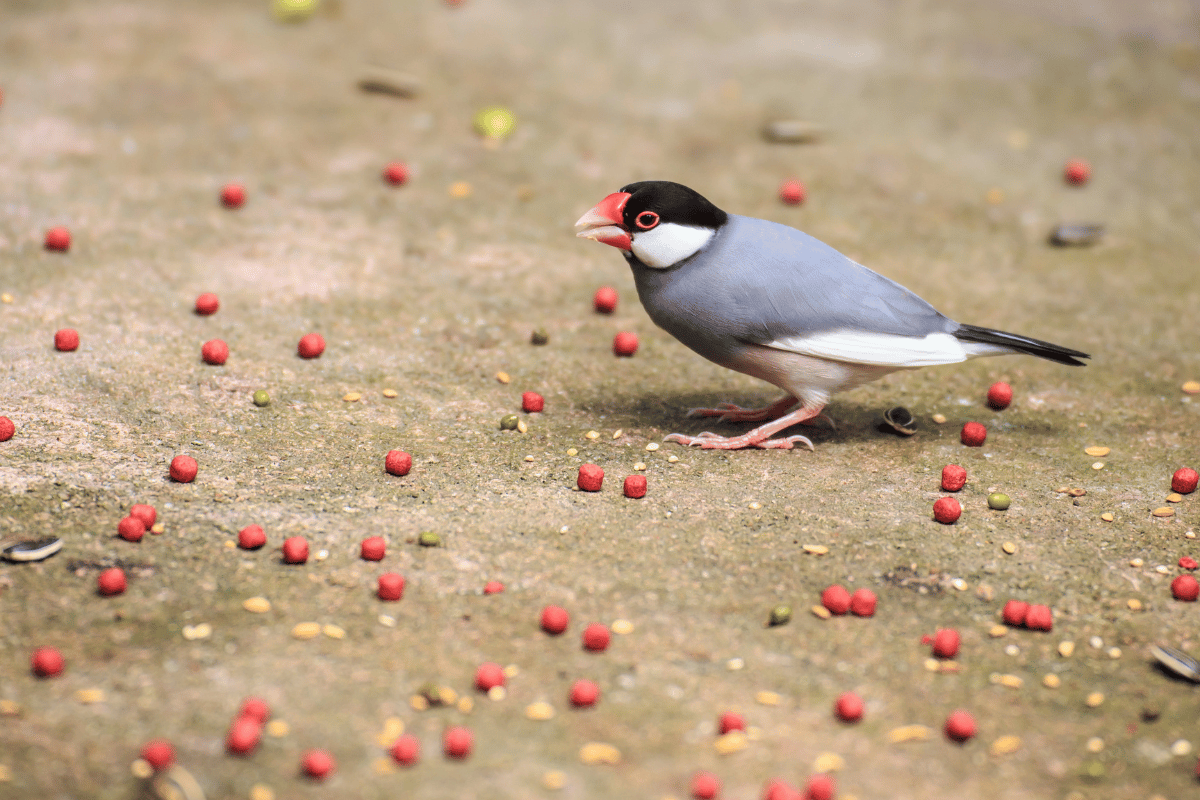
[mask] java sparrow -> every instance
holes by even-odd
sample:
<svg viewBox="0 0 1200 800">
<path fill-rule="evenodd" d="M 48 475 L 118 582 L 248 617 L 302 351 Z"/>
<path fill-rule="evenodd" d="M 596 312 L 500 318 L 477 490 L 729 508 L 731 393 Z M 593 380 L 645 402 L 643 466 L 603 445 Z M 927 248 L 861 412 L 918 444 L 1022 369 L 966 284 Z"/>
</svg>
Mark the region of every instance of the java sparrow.
<svg viewBox="0 0 1200 800">
<path fill-rule="evenodd" d="M 698 354 L 722 366 L 765 380 L 788 394 L 765 408 L 749 409 L 727 404 L 692 410 L 688 416 L 717 417 L 724 422 L 764 423 L 741 436 L 723 437 L 707 431 L 694 436 L 673 433 L 665 439 L 708 449 L 772 448 L 791 449 L 797 441 L 812 448 L 811 440 L 799 435 L 771 438 L 784 429 L 816 418 L 833 395 L 898 370 L 961 362 L 975 357 L 1023 353 L 1078 367 L 1089 354 L 1024 336 L 954 322 L 905 287 L 870 270 L 801 231 L 774 222 L 725 213 L 691 188 L 668 181 L 641 181 L 610 194 L 577 221 L 578 235 L 619 248 L 632 270 L 640 300 L 652 320 Z"/>
</svg>

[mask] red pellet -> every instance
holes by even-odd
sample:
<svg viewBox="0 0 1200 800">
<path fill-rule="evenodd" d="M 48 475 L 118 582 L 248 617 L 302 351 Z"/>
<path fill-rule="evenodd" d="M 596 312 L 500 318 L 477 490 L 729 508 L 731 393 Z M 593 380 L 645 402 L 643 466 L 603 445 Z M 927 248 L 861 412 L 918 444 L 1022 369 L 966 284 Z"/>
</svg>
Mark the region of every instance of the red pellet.
<svg viewBox="0 0 1200 800">
<path fill-rule="evenodd" d="M 185 483 L 191 483 L 195 478 L 198 471 L 198 464 L 195 459 L 187 455 L 178 455 L 172 459 L 169 469 L 170 478 L 176 482 Z"/>
<path fill-rule="evenodd" d="M 1031 630 L 1051 631 L 1053 627 L 1053 617 L 1051 609 L 1047 606 L 1032 603 L 1029 607 L 1025 617 L 1025 627 Z"/>
<path fill-rule="evenodd" d="M 74 351 L 79 347 L 80 341 L 80 337 L 78 333 L 75 329 L 66 328 L 56 331 L 54 337 L 54 345 L 57 350 L 63 352 L 70 352 Z"/>
<path fill-rule="evenodd" d="M 596 312 L 608 314 L 614 311 L 618 302 L 618 293 L 613 287 L 607 286 L 601 286 L 595 293 L 593 301 Z"/>
<path fill-rule="evenodd" d="M 1191 570 L 1195 570 L 1200 567 L 1200 563 L 1196 559 L 1189 556 L 1184 556 L 1179 559 L 1178 564 L 1180 568 Z"/>
<path fill-rule="evenodd" d="M 1087 161 L 1080 159 L 1071 159 L 1064 166 L 1064 180 L 1069 184 L 1073 186 L 1081 186 L 1087 183 L 1091 175 L 1091 166 Z"/>
<path fill-rule="evenodd" d="M 1194 469 L 1185 467 L 1179 469 L 1173 474 L 1171 483 L 1172 491 L 1181 494 L 1189 494 L 1195 491 L 1200 483 L 1200 474 Z"/>
<path fill-rule="evenodd" d="M 872 617 L 876 610 L 877 602 L 877 598 L 874 592 L 868 589 L 860 588 L 855 591 L 851 597 L 850 602 L 850 612 L 856 616 L 865 617 Z"/>
<path fill-rule="evenodd" d="M 572 705 L 576 707 L 591 707 L 597 702 L 600 692 L 598 685 L 592 681 L 584 679 L 578 679 L 572 685 L 569 694 L 569 699 Z"/>
<path fill-rule="evenodd" d="M 14 422 L 9 418 L 5 416 L 0 416 L 0 442 L 7 441 L 12 438 L 15 433 L 16 427 Z"/>
<path fill-rule="evenodd" d="M 596 465 L 589 463 L 585 463 L 579 467 L 577 482 L 579 488 L 584 491 L 593 492 L 600 492 L 604 476 L 603 469 Z"/>
<path fill-rule="evenodd" d="M 239 531 L 238 538 L 238 546 L 243 549 L 248 550 L 255 550 L 261 548 L 266 544 L 267 538 L 264 530 L 260 525 L 251 524 Z"/>
<path fill-rule="evenodd" d="M 778 778 L 773 778 L 765 785 L 762 800 L 804 800 L 800 791 Z"/>
<path fill-rule="evenodd" d="M 121 538 L 131 542 L 139 542 L 143 537 L 146 531 L 146 527 L 143 521 L 137 517 L 129 516 L 122 519 L 118 525 L 118 534 Z"/>
<path fill-rule="evenodd" d="M 837 698 L 834 708 L 836 716 L 841 720 L 845 722 L 857 722 L 862 718 L 865 708 L 865 704 L 861 697 L 852 692 L 845 692 Z"/>
<path fill-rule="evenodd" d="M 396 186 L 402 185 L 406 183 L 409 177 L 409 170 L 406 164 L 399 162 L 390 162 L 385 167 L 382 174 L 384 181 L 391 185 Z"/>
<path fill-rule="evenodd" d="M 362 560 L 375 561 L 380 561 L 385 557 L 386 551 L 386 540 L 382 537 L 377 536 L 364 539 L 361 544 L 360 552 Z"/>
<path fill-rule="evenodd" d="M 1012 388 L 1009 384 L 1002 382 L 997 382 L 990 386 L 987 393 L 987 402 L 990 407 L 996 410 L 1002 410 L 1006 408 L 1011 404 L 1013 392 Z"/>
<path fill-rule="evenodd" d="M 850 607 L 851 603 L 851 596 L 848 590 L 840 585 L 831 585 L 822 592 L 821 599 L 822 605 L 833 614 L 840 615 L 846 614 Z"/>
<path fill-rule="evenodd" d="M 503 687 L 506 683 L 506 679 L 502 665 L 491 662 L 486 662 L 478 666 L 475 677 L 475 687 L 481 691 L 486 692 L 493 688 L 498 686 Z"/>
<path fill-rule="evenodd" d="M 833 800 L 836 790 L 835 782 L 831 776 L 826 774 L 819 774 L 811 777 L 807 784 L 805 794 L 805 800 Z"/>
<path fill-rule="evenodd" d="M 223 340 L 217 339 L 206 341 L 202 346 L 201 352 L 202 360 L 209 365 L 224 365 L 229 355 L 229 349 L 227 344 Z"/>
<path fill-rule="evenodd" d="M 453 726 L 445 730 L 443 737 L 443 747 L 445 755 L 450 758 L 459 759 L 465 759 L 470 755 L 473 748 L 473 734 L 468 728 L 460 726 Z"/>
<path fill-rule="evenodd" d="M 318 780 L 323 780 L 336 769 L 336 764 L 332 756 L 326 750 L 314 749 L 306 752 L 302 757 L 301 766 L 304 773 L 311 778 Z"/>
<path fill-rule="evenodd" d="M 1181 601 L 1190 602 L 1196 601 L 1200 594 L 1200 584 L 1195 577 L 1189 574 L 1185 574 L 1177 577 L 1171 582 L 1171 590 L 1174 598 Z"/>
<path fill-rule="evenodd" d="M 324 352 L 325 346 L 325 342 L 322 336 L 317 333 L 308 333 L 299 340 L 297 348 L 298 355 L 302 358 L 309 359 L 317 358 Z"/>
<path fill-rule="evenodd" d="M 100 572 L 97 580 L 98 590 L 101 595 L 108 596 L 114 596 L 123 593 L 127 587 L 127 582 L 125 574 L 119 567 L 114 567 Z"/>
<path fill-rule="evenodd" d="M 377 594 L 380 599 L 386 601 L 397 601 L 402 598 L 405 585 L 405 579 L 400 575 L 396 573 L 385 573 L 379 577 L 378 582 Z"/>
<path fill-rule="evenodd" d="M 195 313 L 199 315 L 206 316 L 214 314 L 219 308 L 219 299 L 217 295 L 212 293 L 202 293 L 195 299 Z"/>
<path fill-rule="evenodd" d="M 976 723 L 971 714 L 964 710 L 956 710 L 949 715 L 945 724 L 945 735 L 952 740 L 959 742 L 964 742 L 972 738 L 976 732 Z"/>
<path fill-rule="evenodd" d="M 537 413 L 543 411 L 545 403 L 543 396 L 534 392 L 524 392 L 522 395 L 522 410 L 527 413 Z"/>
<path fill-rule="evenodd" d="M 46 231 L 44 242 L 45 249 L 53 251 L 65 251 L 69 250 L 71 239 L 71 235 L 67 227 L 57 226 Z"/>
<path fill-rule="evenodd" d="M 960 503 L 954 497 L 942 497 L 934 503 L 933 510 L 934 519 L 938 522 L 944 524 L 953 524 L 960 518 L 962 511 Z"/>
<path fill-rule="evenodd" d="M 35 649 L 31 657 L 31 668 L 34 675 L 42 678 L 59 676 L 62 672 L 66 663 L 60 651 L 53 647 L 43 646 Z"/>
<path fill-rule="evenodd" d="M 390 749 L 390 753 L 393 759 L 398 763 L 405 766 L 411 766 L 419 761 L 420 753 L 420 742 L 414 734 L 402 734 L 395 742 Z"/>
<path fill-rule="evenodd" d="M 410 472 L 412 465 L 412 457 L 408 452 L 397 450 L 390 450 L 385 457 L 385 471 L 389 474 L 397 476 L 405 476 Z"/>
<path fill-rule="evenodd" d="M 541 614 L 540 623 L 541 627 L 544 631 L 553 635 L 557 635 L 563 633 L 568 627 L 570 618 L 568 612 L 559 606 L 550 605 L 543 608 Z"/>
<path fill-rule="evenodd" d="M 960 438 L 963 444 L 972 447 L 978 447 L 983 445 L 987 436 L 987 428 L 978 422 L 968 422 L 963 425 Z"/>
<path fill-rule="evenodd" d="M 157 772 L 168 768 L 175 762 L 175 754 L 174 749 L 170 742 L 164 739 L 157 739 L 146 742 L 141 751 L 141 758 L 147 762 Z"/>
<path fill-rule="evenodd" d="M 798 205 L 804 202 L 806 195 L 806 190 L 803 184 L 799 180 L 791 179 L 783 182 L 779 189 L 779 197 L 782 202 L 789 205 Z"/>
<path fill-rule="evenodd" d="M 271 715 L 270 708 L 267 702 L 260 697 L 251 696 L 244 699 L 236 717 L 249 719 L 260 725 L 264 724 L 269 720 Z"/>
<path fill-rule="evenodd" d="M 728 733 L 735 730 L 740 731 L 745 731 L 746 727 L 745 721 L 742 715 L 734 712 L 726 712 L 720 715 L 718 722 L 718 730 L 721 735 Z"/>
<path fill-rule="evenodd" d="M 647 478 L 643 475 L 630 475 L 624 480 L 623 491 L 625 497 L 633 499 L 639 499 L 645 497 L 647 490 Z"/>
<path fill-rule="evenodd" d="M 637 351 L 639 343 L 637 335 L 632 332 L 623 331 L 615 335 L 613 342 L 613 351 L 615 355 L 625 357 L 633 356 Z"/>
<path fill-rule="evenodd" d="M 226 747 L 230 753 L 242 755 L 251 753 L 259 744 L 262 734 L 262 725 L 255 719 L 243 716 L 235 719 L 231 725 L 227 736 Z"/>
<path fill-rule="evenodd" d="M 1024 626 L 1029 609 L 1029 604 L 1018 600 L 1009 600 L 1005 605 L 1002 612 L 1002 618 L 1005 624 L 1016 627 Z"/>
<path fill-rule="evenodd" d="M 483 592 L 485 595 L 489 595 L 501 593 L 504 591 L 504 584 L 498 581 L 488 581 L 483 588 Z"/>
<path fill-rule="evenodd" d="M 967 478 L 967 471 L 962 467 L 956 464 L 950 464 L 943 467 L 942 474 L 941 485 L 942 491 L 955 492 L 960 491 L 965 485 Z"/>
<path fill-rule="evenodd" d="M 307 541 L 304 537 L 298 536 L 286 538 L 282 547 L 283 558 L 284 562 L 291 564 L 302 564 L 307 561 L 309 553 L 309 546 Z"/>
<path fill-rule="evenodd" d="M 939 658 L 948 659 L 954 658 L 958 653 L 960 647 L 961 637 L 957 630 L 953 629 L 939 629 L 934 636 L 932 651 L 933 655 Z"/>
<path fill-rule="evenodd" d="M 234 183 L 230 183 L 223 186 L 220 195 L 221 203 L 228 208 L 236 208 L 240 207 L 244 204 L 246 197 L 246 193 L 245 189 L 242 185 Z"/>
<path fill-rule="evenodd" d="M 157 513 L 154 506 L 146 504 L 134 504 L 129 511 L 129 516 L 139 518 L 147 529 L 151 528 L 154 524 L 157 517 Z"/>
<path fill-rule="evenodd" d="M 693 776 L 691 784 L 691 796 L 697 800 L 712 800 L 717 797 L 720 793 L 722 786 L 720 779 L 713 773 L 705 771 L 700 771 Z"/>
<path fill-rule="evenodd" d="M 609 646 L 611 638 L 611 634 L 607 626 L 600 623 L 594 623 L 587 626 L 583 633 L 582 639 L 583 647 L 589 651 L 598 652 L 603 652 Z"/>
</svg>

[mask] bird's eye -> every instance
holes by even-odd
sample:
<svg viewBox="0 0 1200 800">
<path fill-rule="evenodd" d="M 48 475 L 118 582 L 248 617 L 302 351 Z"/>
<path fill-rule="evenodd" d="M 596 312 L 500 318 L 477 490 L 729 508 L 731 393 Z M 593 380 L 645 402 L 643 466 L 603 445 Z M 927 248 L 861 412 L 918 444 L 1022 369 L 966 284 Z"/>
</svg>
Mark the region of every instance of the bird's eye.
<svg viewBox="0 0 1200 800">
<path fill-rule="evenodd" d="M 644 230 L 648 230 L 654 228 L 659 222 L 659 215 L 651 211 L 643 211 L 637 215 L 635 222 L 638 227 Z"/>
</svg>

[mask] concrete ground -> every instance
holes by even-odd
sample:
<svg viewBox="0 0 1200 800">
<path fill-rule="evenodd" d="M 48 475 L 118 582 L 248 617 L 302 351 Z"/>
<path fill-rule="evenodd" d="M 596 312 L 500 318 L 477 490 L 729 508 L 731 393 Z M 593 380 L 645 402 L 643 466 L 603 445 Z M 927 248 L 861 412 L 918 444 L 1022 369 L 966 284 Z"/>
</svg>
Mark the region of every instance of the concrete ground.
<svg viewBox="0 0 1200 800">
<path fill-rule="evenodd" d="M 0 406 L 18 432 L 0 447 L 0 525 L 9 539 L 62 536 L 63 551 L 45 562 L 0 567 L 0 798 L 131 798 L 145 789 L 129 768 L 146 740 L 167 737 L 208 798 L 685 798 L 697 769 L 720 775 L 727 799 L 750 800 L 772 776 L 797 784 L 833 762 L 841 798 L 1177 798 L 1194 794 L 1200 689 L 1154 668 L 1147 647 L 1157 641 L 1200 655 L 1196 605 L 1171 599 L 1179 557 L 1198 554 L 1196 496 L 1167 504 L 1171 472 L 1200 464 L 1200 400 L 1180 388 L 1200 375 L 1199 215 L 1200 9 L 1194 2 L 743 2 L 575 3 L 328 0 L 311 20 L 281 25 L 264 2 L 4 0 L 0 8 Z M 720 401 L 766 403 L 775 389 L 703 361 L 649 322 L 616 251 L 572 238 L 572 221 L 610 191 L 645 177 L 690 184 L 726 210 L 796 225 L 919 293 L 953 318 L 1062 343 L 1094 354 L 1086 369 L 1015 357 L 894 375 L 835 399 L 813 452 L 646 451 L 669 432 L 703 430 L 684 410 Z M 227 756 L 223 737 L 245 696 L 266 697 L 280 725 L 250 758 Z M 876 617 L 819 619 L 808 611 L 833 582 L 878 593 Z M 1054 632 L 989 634 L 1010 597 L 1052 606 Z M 963 517 L 951 527 L 930 519 L 943 464 L 967 467 Z M 425 755 L 415 768 L 391 768 L 380 735 L 392 716 L 421 738 Z M 782 117 L 818 122 L 828 134 L 815 145 L 770 144 L 758 135 L 763 122 Z M 410 100 L 359 91 L 370 64 L 415 75 L 422 89 Z M 957 671 L 929 671 L 922 637 L 946 626 L 963 634 Z M 1058 222 L 1101 222 L 1109 231 L 1098 247 L 1052 249 L 1045 237 Z M 117 522 L 137 503 L 153 503 L 166 530 L 134 544 L 115 538 Z M 471 130 L 474 113 L 496 103 L 514 110 L 517 129 L 497 146 Z M 739 709 L 753 734 L 741 752 L 717 754 L 716 718 Z M 503 700 L 474 692 L 473 671 L 485 660 L 516 667 Z M 440 756 L 440 732 L 450 723 L 470 726 L 477 746 L 464 763 Z M 299 777 L 300 754 L 309 746 L 329 749 L 339 768 L 323 785 Z M 632 622 L 602 655 L 580 649 L 585 623 Z M 37 645 L 58 646 L 68 661 L 61 678 L 34 679 L 28 659 Z M 411 699 L 428 683 L 450 687 L 474 705 L 414 710 Z M 897 404 L 914 411 L 920 431 L 906 440 L 878 430 L 882 411 Z M 498 429 L 530 389 L 547 398 L 525 433 Z M 281 541 L 300 534 L 328 556 L 299 567 L 280 563 Z M 979 735 L 958 746 L 939 733 L 952 709 L 972 711 Z M 572 612 L 571 629 L 557 639 L 538 631 L 538 611 L 552 602 Z M 830 706 L 849 689 L 867 700 L 862 723 L 837 723 Z M 130 574 L 125 595 L 97 597 L 97 572 L 116 563 Z M 582 676 L 604 692 L 595 709 L 571 710 L 565 693 Z M 1082 189 L 1064 186 L 1061 167 L 1072 156 L 1090 160 L 1095 177 Z M 409 581 L 399 604 L 375 599 L 375 579 L 390 570 Z M 604 491 L 586 495 L 573 486 L 581 462 L 606 469 Z M 195 483 L 171 483 L 166 466 L 180 452 L 199 460 Z M 1013 407 L 995 413 L 982 398 L 993 380 L 1013 383 Z M 624 499 L 619 485 L 643 461 L 650 487 L 644 500 Z M 589 741 L 617 747 L 620 764 L 583 764 L 579 751 Z M 268 531 L 263 551 L 234 550 L 237 530 L 254 522 Z M 592 313 L 592 291 L 608 283 L 621 293 L 614 316 Z M 775 190 L 793 175 L 809 188 L 804 206 L 782 206 Z M 320 360 L 299 360 L 295 342 L 314 330 L 329 343 Z M 412 452 L 413 472 L 399 479 L 382 470 L 387 450 Z M 225 367 L 203 365 L 199 345 L 215 337 L 230 344 Z M 216 201 L 225 181 L 247 186 L 247 205 L 231 212 Z M 990 428 L 984 448 L 962 447 L 957 432 L 970 419 Z M 391 159 L 413 167 L 409 184 L 392 189 L 378 175 Z M 621 329 L 640 335 L 636 357 L 615 359 L 610 340 Z M 309 620 L 345 635 L 297 641 L 289 631 Z M 79 351 L 56 353 L 51 337 L 62 326 L 80 330 Z M 357 558 L 366 535 L 388 539 L 381 565 Z M 70 252 L 44 251 L 45 229 L 69 226 Z M 195 296 L 209 290 L 222 298 L 216 316 L 192 314 Z M 888 736 L 905 725 L 928 726 L 929 739 L 895 744 Z M 525 707 L 542 699 L 557 709 L 550 721 L 528 720 Z M 777 604 L 795 609 L 790 625 L 764 627 Z M 993 488 L 1013 497 L 1005 513 L 986 508 Z M 252 595 L 271 601 L 263 616 L 242 609 Z M 439 532 L 443 546 L 419 548 L 420 531 Z"/>
</svg>

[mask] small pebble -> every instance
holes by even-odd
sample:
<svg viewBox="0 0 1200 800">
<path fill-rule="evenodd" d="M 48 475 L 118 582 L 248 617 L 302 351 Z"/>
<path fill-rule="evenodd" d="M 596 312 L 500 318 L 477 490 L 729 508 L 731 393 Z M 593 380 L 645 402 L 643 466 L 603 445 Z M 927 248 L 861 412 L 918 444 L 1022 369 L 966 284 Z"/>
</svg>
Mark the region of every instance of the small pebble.
<svg viewBox="0 0 1200 800">
<path fill-rule="evenodd" d="M 597 431 L 591 430 L 584 434 L 586 438 L 593 441 L 598 439 L 600 435 Z"/>
<path fill-rule="evenodd" d="M 544 328 L 540 328 L 540 327 L 531 332 L 530 343 L 536 346 L 540 346 L 548 344 L 550 337 L 548 331 Z"/>
<path fill-rule="evenodd" d="M 1055 227 L 1049 235 L 1048 240 L 1050 244 L 1060 247 L 1081 247 L 1094 245 L 1100 241 L 1105 233 L 1105 226 L 1098 224 L 1063 224 Z"/>
<path fill-rule="evenodd" d="M 614 354 L 620 357 L 630 357 L 634 355 L 638 349 L 639 343 L 637 335 L 632 332 L 624 331 L 619 333 L 614 337 L 612 346 Z"/>
<path fill-rule="evenodd" d="M 1188 740 L 1180 739 L 1171 744 L 1170 751 L 1173 756 L 1180 757 L 1189 755 L 1192 751 L 1192 745 Z"/>
<path fill-rule="evenodd" d="M 1059 655 L 1065 658 L 1069 658 L 1073 655 L 1075 648 L 1075 643 L 1069 640 L 1065 640 L 1060 642 L 1057 648 Z"/>
<path fill-rule="evenodd" d="M 945 424 L 947 420 L 945 415 L 938 413 L 934 413 L 931 418 L 936 424 Z"/>
<path fill-rule="evenodd" d="M 597 702 L 600 695 L 600 690 L 597 684 L 589 680 L 583 679 L 575 681 L 572 685 L 569 692 L 569 700 L 572 705 L 579 708 L 592 707 Z"/>
<path fill-rule="evenodd" d="M 299 341 L 297 347 L 297 352 L 300 357 L 306 359 L 315 359 L 322 355 L 325 349 L 326 345 L 325 341 L 321 335 L 315 332 L 304 335 Z"/>
<path fill-rule="evenodd" d="M 175 482 L 184 483 L 191 483 L 196 478 L 198 471 L 198 464 L 196 460 L 190 456 L 186 455 L 178 455 L 173 458 L 170 464 L 169 469 L 170 478 Z"/>
<path fill-rule="evenodd" d="M 194 306 L 195 314 L 203 316 L 208 316 L 216 313 L 220 305 L 218 295 L 211 293 L 202 293 L 196 298 Z"/>
<path fill-rule="evenodd" d="M 1114 515 L 1110 512 L 1103 512 L 1100 516 L 1100 520 L 1107 522 L 1111 522 L 1115 519 Z"/>
<path fill-rule="evenodd" d="M 1115 660 L 1120 658 L 1122 654 L 1122 650 L 1118 647 L 1114 646 L 1109 648 L 1106 652 L 1109 658 Z"/>
<path fill-rule="evenodd" d="M 1099 737 L 1090 737 L 1085 744 L 1085 749 L 1091 753 L 1099 753 L 1104 749 L 1105 745 L 1104 740 Z"/>
<path fill-rule="evenodd" d="M 67 328 L 56 331 L 54 338 L 54 343 L 56 350 L 63 352 L 71 352 L 77 350 L 79 346 L 80 340 L 78 332 L 74 329 Z"/>
</svg>

